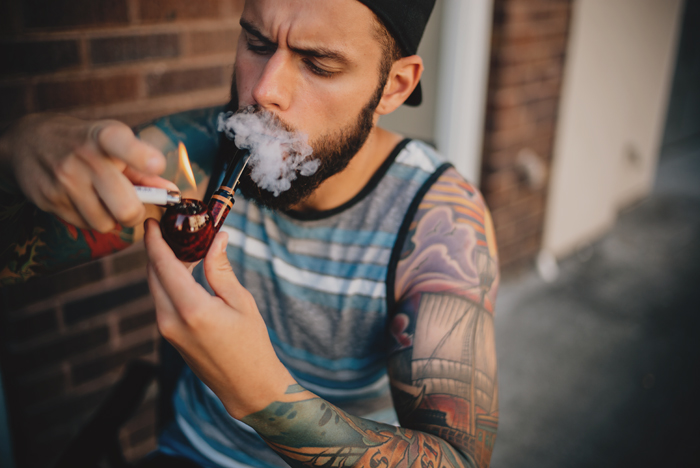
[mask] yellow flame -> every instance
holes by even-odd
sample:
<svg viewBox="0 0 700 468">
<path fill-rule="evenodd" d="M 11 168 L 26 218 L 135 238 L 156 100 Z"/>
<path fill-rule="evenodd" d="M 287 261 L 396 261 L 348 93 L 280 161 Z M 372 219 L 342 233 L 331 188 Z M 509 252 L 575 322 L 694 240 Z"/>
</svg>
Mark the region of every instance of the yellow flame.
<svg viewBox="0 0 700 468">
<path fill-rule="evenodd" d="M 184 144 L 181 142 L 179 142 L 178 147 L 179 161 L 179 165 L 180 169 L 185 176 L 189 184 L 196 190 L 197 188 L 196 182 L 194 176 L 189 160 L 187 151 Z"/>
</svg>

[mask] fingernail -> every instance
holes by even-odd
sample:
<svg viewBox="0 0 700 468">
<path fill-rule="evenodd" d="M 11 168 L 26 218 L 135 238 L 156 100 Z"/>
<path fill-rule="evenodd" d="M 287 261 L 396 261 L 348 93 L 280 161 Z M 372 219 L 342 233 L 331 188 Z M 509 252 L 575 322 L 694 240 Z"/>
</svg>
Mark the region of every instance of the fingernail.
<svg viewBox="0 0 700 468">
<path fill-rule="evenodd" d="M 221 242 L 222 242 L 222 252 L 226 252 L 228 241 L 228 235 L 225 231 L 222 236 L 223 238 Z"/>
</svg>

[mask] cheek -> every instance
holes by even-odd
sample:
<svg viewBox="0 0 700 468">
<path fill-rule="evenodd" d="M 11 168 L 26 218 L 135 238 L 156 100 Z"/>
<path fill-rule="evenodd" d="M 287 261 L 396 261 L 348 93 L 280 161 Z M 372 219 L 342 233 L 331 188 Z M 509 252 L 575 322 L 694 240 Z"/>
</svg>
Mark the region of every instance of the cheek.
<svg viewBox="0 0 700 468">
<path fill-rule="evenodd" d="M 357 80 L 349 79 L 336 82 L 316 82 L 310 80 L 298 98 L 299 118 L 307 122 L 306 129 L 312 140 L 316 136 L 320 136 L 346 127 L 355 123 L 360 112 L 370 99 L 370 92 L 359 86 Z"/>
<path fill-rule="evenodd" d="M 239 107 L 250 105 L 254 103 L 252 96 L 252 91 L 256 84 L 264 69 L 264 64 L 256 57 L 250 57 L 246 49 L 239 46 L 237 57 L 234 67 L 235 85 L 238 93 Z"/>
</svg>

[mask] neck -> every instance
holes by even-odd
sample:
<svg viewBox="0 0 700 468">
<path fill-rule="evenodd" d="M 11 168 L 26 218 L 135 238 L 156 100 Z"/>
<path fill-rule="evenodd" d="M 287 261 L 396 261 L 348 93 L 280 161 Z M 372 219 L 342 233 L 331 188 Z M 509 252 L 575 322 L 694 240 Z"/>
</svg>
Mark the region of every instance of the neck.
<svg viewBox="0 0 700 468">
<path fill-rule="evenodd" d="M 357 195 L 368 182 L 390 154 L 397 144 L 402 140 L 402 136 L 375 126 L 368 137 L 366 142 L 344 170 L 330 177 L 321 184 L 307 199 L 292 207 L 293 210 L 303 212 L 331 210 L 347 202 Z"/>
</svg>

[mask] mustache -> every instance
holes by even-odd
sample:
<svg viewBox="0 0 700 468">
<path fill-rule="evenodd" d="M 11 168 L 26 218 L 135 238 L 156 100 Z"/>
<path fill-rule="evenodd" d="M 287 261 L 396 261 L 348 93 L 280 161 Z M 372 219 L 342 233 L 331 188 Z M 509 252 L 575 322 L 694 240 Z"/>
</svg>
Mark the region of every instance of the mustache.
<svg viewBox="0 0 700 468">
<path fill-rule="evenodd" d="M 233 114 L 255 115 L 264 118 L 268 124 L 278 129 L 283 130 L 289 133 L 298 133 L 300 129 L 298 129 L 284 120 L 276 114 L 268 110 L 263 108 L 259 104 L 242 106 Z"/>
</svg>

